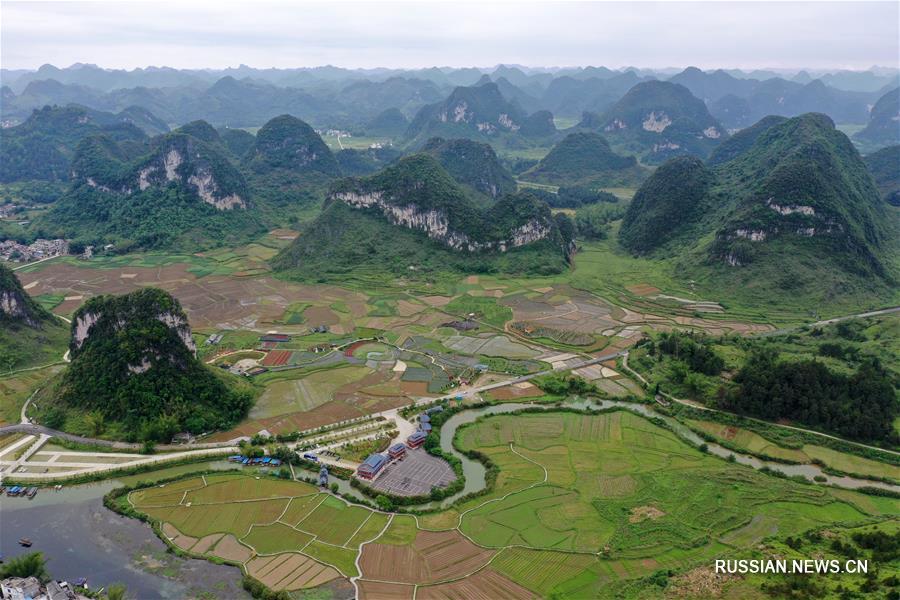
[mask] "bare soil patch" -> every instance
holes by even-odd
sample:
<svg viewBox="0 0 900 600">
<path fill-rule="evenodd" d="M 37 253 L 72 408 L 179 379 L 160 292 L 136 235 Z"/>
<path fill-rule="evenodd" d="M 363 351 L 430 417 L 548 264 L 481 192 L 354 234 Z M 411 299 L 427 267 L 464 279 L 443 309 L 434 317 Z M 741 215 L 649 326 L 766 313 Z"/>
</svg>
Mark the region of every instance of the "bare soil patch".
<svg viewBox="0 0 900 600">
<path fill-rule="evenodd" d="M 202 538 L 191 548 L 191 552 L 198 554 L 203 554 L 205 553 L 220 540 L 223 534 L 212 534 Z"/>
<path fill-rule="evenodd" d="M 632 508 L 629 518 L 629 523 L 637 523 L 648 519 L 652 520 L 656 520 L 666 515 L 665 513 L 654 506 L 647 505 Z"/>
<path fill-rule="evenodd" d="M 516 600 L 538 598 L 539 596 L 490 568 L 486 568 L 473 575 L 462 580 L 449 583 L 417 588 L 416 600 L 456 600 L 462 598 L 469 600 Z"/>
<path fill-rule="evenodd" d="M 666 593 L 667 597 L 690 598 L 717 598 L 721 597 L 725 585 L 736 577 L 732 575 L 716 573 L 711 566 L 703 566 L 677 576 L 671 579 Z"/>
<path fill-rule="evenodd" d="M 632 293 L 639 296 L 648 296 L 659 293 L 660 289 L 645 283 L 640 283 L 642 284 L 637 284 L 626 286 L 627 290 Z"/>
<path fill-rule="evenodd" d="M 211 554 L 228 561 L 244 564 L 252 555 L 252 551 L 248 548 L 239 543 L 235 535 L 227 534 L 219 541 L 211 552 Z"/>
<path fill-rule="evenodd" d="M 363 577 L 405 583 L 434 583 L 466 575 L 487 564 L 494 552 L 479 547 L 471 543 L 456 530 L 439 532 L 419 531 L 413 544 L 402 546 L 379 544 L 368 544 L 364 547 L 359 561 Z"/>
<path fill-rule="evenodd" d="M 415 588 L 413 585 L 409 585 L 379 582 L 363 580 L 358 580 L 359 596 L 360 600 L 413 600 Z"/>
</svg>

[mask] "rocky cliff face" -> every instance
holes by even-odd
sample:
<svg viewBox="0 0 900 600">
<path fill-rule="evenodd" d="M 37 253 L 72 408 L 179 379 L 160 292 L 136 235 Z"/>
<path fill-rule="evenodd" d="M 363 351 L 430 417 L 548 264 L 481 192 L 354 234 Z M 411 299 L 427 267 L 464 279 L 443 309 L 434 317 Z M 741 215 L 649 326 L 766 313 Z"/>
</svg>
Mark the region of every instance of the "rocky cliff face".
<svg viewBox="0 0 900 600">
<path fill-rule="evenodd" d="M 37 326 L 38 322 L 28 311 L 23 297 L 19 294 L 13 291 L 3 289 L 0 293 L 0 313 L 11 319 L 21 321 L 33 327 Z"/>
<path fill-rule="evenodd" d="M 144 373 L 161 361 L 183 363 L 187 356 L 195 357 L 197 351 L 186 316 L 174 298 L 160 290 L 149 288 L 123 296 L 100 296 L 91 299 L 74 314 L 71 328 L 72 334 L 70 349 L 73 359 L 80 355 L 86 347 L 94 342 L 117 345 L 121 343 L 128 343 L 116 352 L 127 358 L 124 362 L 130 374 Z"/>
<path fill-rule="evenodd" d="M 424 232 L 430 238 L 440 242 L 454 250 L 479 251 L 497 251 L 504 252 L 511 248 L 523 246 L 544 239 L 551 234 L 551 226 L 537 219 L 531 219 L 512 230 L 505 239 L 490 241 L 476 241 L 465 233 L 451 228 L 446 212 L 434 209 L 424 209 L 414 204 L 398 204 L 387 202 L 383 192 L 358 193 L 350 192 L 340 192 L 332 195 L 332 199 L 342 201 L 354 208 L 373 208 L 378 210 L 393 224 Z"/>
<path fill-rule="evenodd" d="M 203 150 L 195 140 L 185 135 L 175 135 L 170 137 L 154 155 L 140 166 L 134 179 L 129 184 L 128 193 L 132 193 L 136 189 L 142 191 L 152 186 L 164 186 L 171 182 L 180 182 L 192 191 L 204 202 L 220 210 L 228 210 L 248 207 L 247 195 L 238 191 L 240 177 L 226 161 Z M 232 181 L 222 182 L 223 176 Z M 220 170 L 229 172 L 220 174 Z"/>
<path fill-rule="evenodd" d="M 184 316 L 170 311 L 157 314 L 156 319 L 174 331 L 183 344 L 196 356 L 196 345 L 191 335 L 191 329 Z M 72 342 L 78 350 L 90 336 L 92 328 L 103 319 L 103 313 L 98 311 L 85 311 L 79 313 L 73 322 Z M 130 325 L 129 321 L 123 317 L 115 319 L 112 326 L 115 331 L 126 330 Z"/>
<path fill-rule="evenodd" d="M 21 323 L 33 328 L 39 328 L 43 319 L 47 317 L 47 313 L 36 304 L 22 287 L 20 282 L 13 271 L 4 265 L 0 264 L 0 325 L 4 321 L 15 323 Z"/>
<path fill-rule="evenodd" d="M 131 195 L 153 188 L 164 187 L 175 182 L 203 202 L 221 210 L 243 209 L 249 206 L 249 195 L 242 176 L 221 153 L 216 144 L 208 143 L 180 130 L 153 140 L 149 157 L 136 160 L 112 140 L 98 137 L 87 138 L 79 147 L 72 162 L 71 179 L 103 192 Z M 193 124 L 192 130 L 200 129 L 199 125 Z"/>
</svg>

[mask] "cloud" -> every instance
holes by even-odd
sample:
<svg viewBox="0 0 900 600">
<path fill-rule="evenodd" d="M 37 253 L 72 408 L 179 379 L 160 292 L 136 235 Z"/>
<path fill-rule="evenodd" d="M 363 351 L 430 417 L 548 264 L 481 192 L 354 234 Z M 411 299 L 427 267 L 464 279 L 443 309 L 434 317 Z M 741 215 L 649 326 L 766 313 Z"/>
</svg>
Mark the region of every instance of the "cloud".
<svg viewBox="0 0 900 600">
<path fill-rule="evenodd" d="M 19 2 L 3 0 L 0 24 L 0 62 L 4 68 L 35 68 L 47 62 L 63 67 L 79 61 L 117 69 L 161 65 L 183 68 L 218 68 L 247 64 L 258 67 L 299 67 L 329 64 L 348 67 L 490 66 L 501 62 L 538 66 L 587 65 L 664 67 L 671 66 L 769 68 L 866 68 L 876 63 L 895 67 L 900 53 L 900 5 L 896 2 L 742 2 L 575 3 L 449 2 L 421 3 L 278 2 Z"/>
</svg>

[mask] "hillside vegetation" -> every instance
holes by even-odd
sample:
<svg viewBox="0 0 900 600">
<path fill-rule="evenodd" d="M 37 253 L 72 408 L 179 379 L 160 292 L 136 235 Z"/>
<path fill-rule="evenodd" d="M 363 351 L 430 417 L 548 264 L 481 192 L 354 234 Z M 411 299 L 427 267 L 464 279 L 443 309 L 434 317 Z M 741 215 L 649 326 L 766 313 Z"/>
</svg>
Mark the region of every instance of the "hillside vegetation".
<svg viewBox="0 0 900 600">
<path fill-rule="evenodd" d="M 527 193 L 506 195 L 486 209 L 475 204 L 434 158 L 426 154 L 417 154 L 403 159 L 379 173 L 366 178 L 349 178 L 334 184 L 323 213 L 307 226 L 296 240 L 272 261 L 275 268 L 303 278 L 370 270 L 414 276 L 421 271 L 450 270 L 469 272 L 558 272 L 565 268 L 571 247 L 571 223 L 565 216 L 554 218 L 546 204 Z"/>
<path fill-rule="evenodd" d="M 39 421 L 47 426 L 85 432 L 92 435 L 168 441 L 174 433 L 187 430 L 196 433 L 226 428 L 246 416 L 253 397 L 248 391 L 239 391 L 198 361 L 187 318 L 178 301 L 166 292 L 153 288 L 146 288 L 123 296 L 94 296 L 73 314 L 70 348 L 71 364 L 56 383 L 39 402 Z"/>
<path fill-rule="evenodd" d="M 62 322 L 38 304 L 23 288 L 16 274 L 4 264 L 0 263 L 0 375 L 9 371 L 61 361 L 66 339 L 66 328 Z"/>
<path fill-rule="evenodd" d="M 617 102 L 594 121 L 613 146 L 639 155 L 643 164 L 659 164 L 674 156 L 689 154 L 704 158 L 708 157 L 713 148 L 727 137 L 726 131 L 709 112 L 703 101 L 693 96 L 687 88 L 676 83 L 657 81 L 647 81 L 635 85 Z"/>
<path fill-rule="evenodd" d="M 688 276 L 716 279 L 719 285 L 743 287 L 745 293 L 771 299 L 773 294 L 809 294 L 810 301 L 826 302 L 841 298 L 880 295 L 887 298 L 897 275 L 897 243 L 896 220 L 890 217 L 859 154 L 844 134 L 824 115 L 808 114 L 762 128 L 753 142 L 710 170 L 698 162 L 684 159 L 664 165 L 638 191 L 623 222 L 620 237 L 623 245 L 635 253 L 649 253 L 658 258 L 674 257 L 679 269 Z"/>
<path fill-rule="evenodd" d="M 599 134 L 587 132 L 571 133 L 554 146 L 550 151 L 538 164 L 521 175 L 523 180 L 553 185 L 580 186 L 629 187 L 638 185 L 647 176 L 647 171 L 638 165 L 634 156 L 623 156 L 615 153 L 604 138 Z"/>
</svg>

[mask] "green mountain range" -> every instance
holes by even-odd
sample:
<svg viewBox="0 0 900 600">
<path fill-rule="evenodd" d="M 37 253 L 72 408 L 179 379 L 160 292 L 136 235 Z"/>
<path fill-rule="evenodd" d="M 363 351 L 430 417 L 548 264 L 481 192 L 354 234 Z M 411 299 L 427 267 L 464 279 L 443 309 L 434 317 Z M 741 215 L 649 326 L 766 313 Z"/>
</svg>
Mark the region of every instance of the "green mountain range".
<svg viewBox="0 0 900 600">
<path fill-rule="evenodd" d="M 245 416 L 253 398 L 247 393 L 236 391 L 197 359 L 195 348 L 187 318 L 178 301 L 165 291 L 153 288 L 145 288 L 123 296 L 97 296 L 88 300 L 73 315 L 69 348 L 71 363 L 48 395 L 40 401 L 39 421 L 57 427 L 83 420 L 89 414 L 91 422 L 102 421 L 108 428 L 117 427 L 126 438 L 168 441 L 174 433 L 185 430 L 197 433 L 226 428 Z"/>
<path fill-rule="evenodd" d="M 689 154 L 704 158 L 708 157 L 713 148 L 727 137 L 725 129 L 711 116 L 704 103 L 693 95 L 686 87 L 675 83 L 660 81 L 647 81 L 635 85 L 617 102 L 599 117 L 600 131 L 613 146 L 637 154 L 644 164 L 659 164 L 674 156 Z"/>
<path fill-rule="evenodd" d="M 467 138 L 485 141 L 509 136 L 544 135 L 552 134 L 556 129 L 552 125 L 552 115 L 545 111 L 529 117 L 519 105 L 504 98 L 495 82 L 487 82 L 480 85 L 455 88 L 444 101 L 422 107 L 412 120 L 405 135 L 411 146 L 416 147 L 431 137 L 456 138 Z"/>
<path fill-rule="evenodd" d="M 887 292 L 897 276 L 897 223 L 892 220 L 862 160 L 848 138 L 823 114 L 807 114 L 760 128 L 753 143 L 711 169 L 695 159 L 681 158 L 666 163 L 638 189 L 619 232 L 622 245 L 633 252 L 663 258 L 672 257 L 687 276 L 716 278 L 724 285 L 742 286 L 763 296 L 774 292 L 804 294 L 821 301 L 858 293 Z"/>
<path fill-rule="evenodd" d="M 23 124 L 13 127 L 0 129 L 0 183 L 29 180 L 64 181 L 69 179 L 69 167 L 79 141 L 90 135 L 101 134 L 120 142 L 144 142 L 147 138 L 145 132 L 134 124 L 131 117 L 96 111 L 77 106 L 47 107 L 35 111 Z"/>
<path fill-rule="evenodd" d="M 885 201 L 894 206 L 900 207 L 900 145 L 892 145 L 864 157 L 864 161 L 877 186 Z"/>
<path fill-rule="evenodd" d="M 632 156 L 623 156 L 615 153 L 610 147 L 608 142 L 600 134 L 589 132 L 578 132 L 570 134 L 554 146 L 540 162 L 520 176 L 523 180 L 555 185 L 620 187 L 633 187 L 647 177 L 647 170 L 637 164 L 637 160 Z"/>
<path fill-rule="evenodd" d="M 42 234 L 64 237 L 88 243 L 113 243 L 121 250 L 157 248 L 170 248 L 190 250 L 225 243 L 239 243 L 265 230 L 251 202 L 248 185 L 242 174 L 230 160 L 217 132 L 205 123 L 197 122 L 138 146 L 119 143 L 106 136 L 92 136 L 81 141 L 72 162 L 72 189 L 33 225 Z"/>
<path fill-rule="evenodd" d="M 500 162 L 493 148 L 488 144 L 466 139 L 446 140 L 442 138 L 432 138 L 423 145 L 422 152 L 432 155 L 456 181 L 490 197 L 495 199 L 502 195 L 516 191 L 516 183 L 513 177 Z"/>
<path fill-rule="evenodd" d="M 333 186 L 321 215 L 304 228 L 300 236 L 271 262 L 275 268 L 297 278 L 325 279 L 351 274 L 356 278 L 375 273 L 414 275 L 438 271 L 479 272 L 553 273 L 566 269 L 572 248 L 571 223 L 565 215 L 560 219 L 553 216 L 547 204 L 528 194 L 507 194 L 486 209 L 477 205 L 435 158 L 427 154 L 414 154 L 370 177 L 343 179 Z"/>
</svg>

